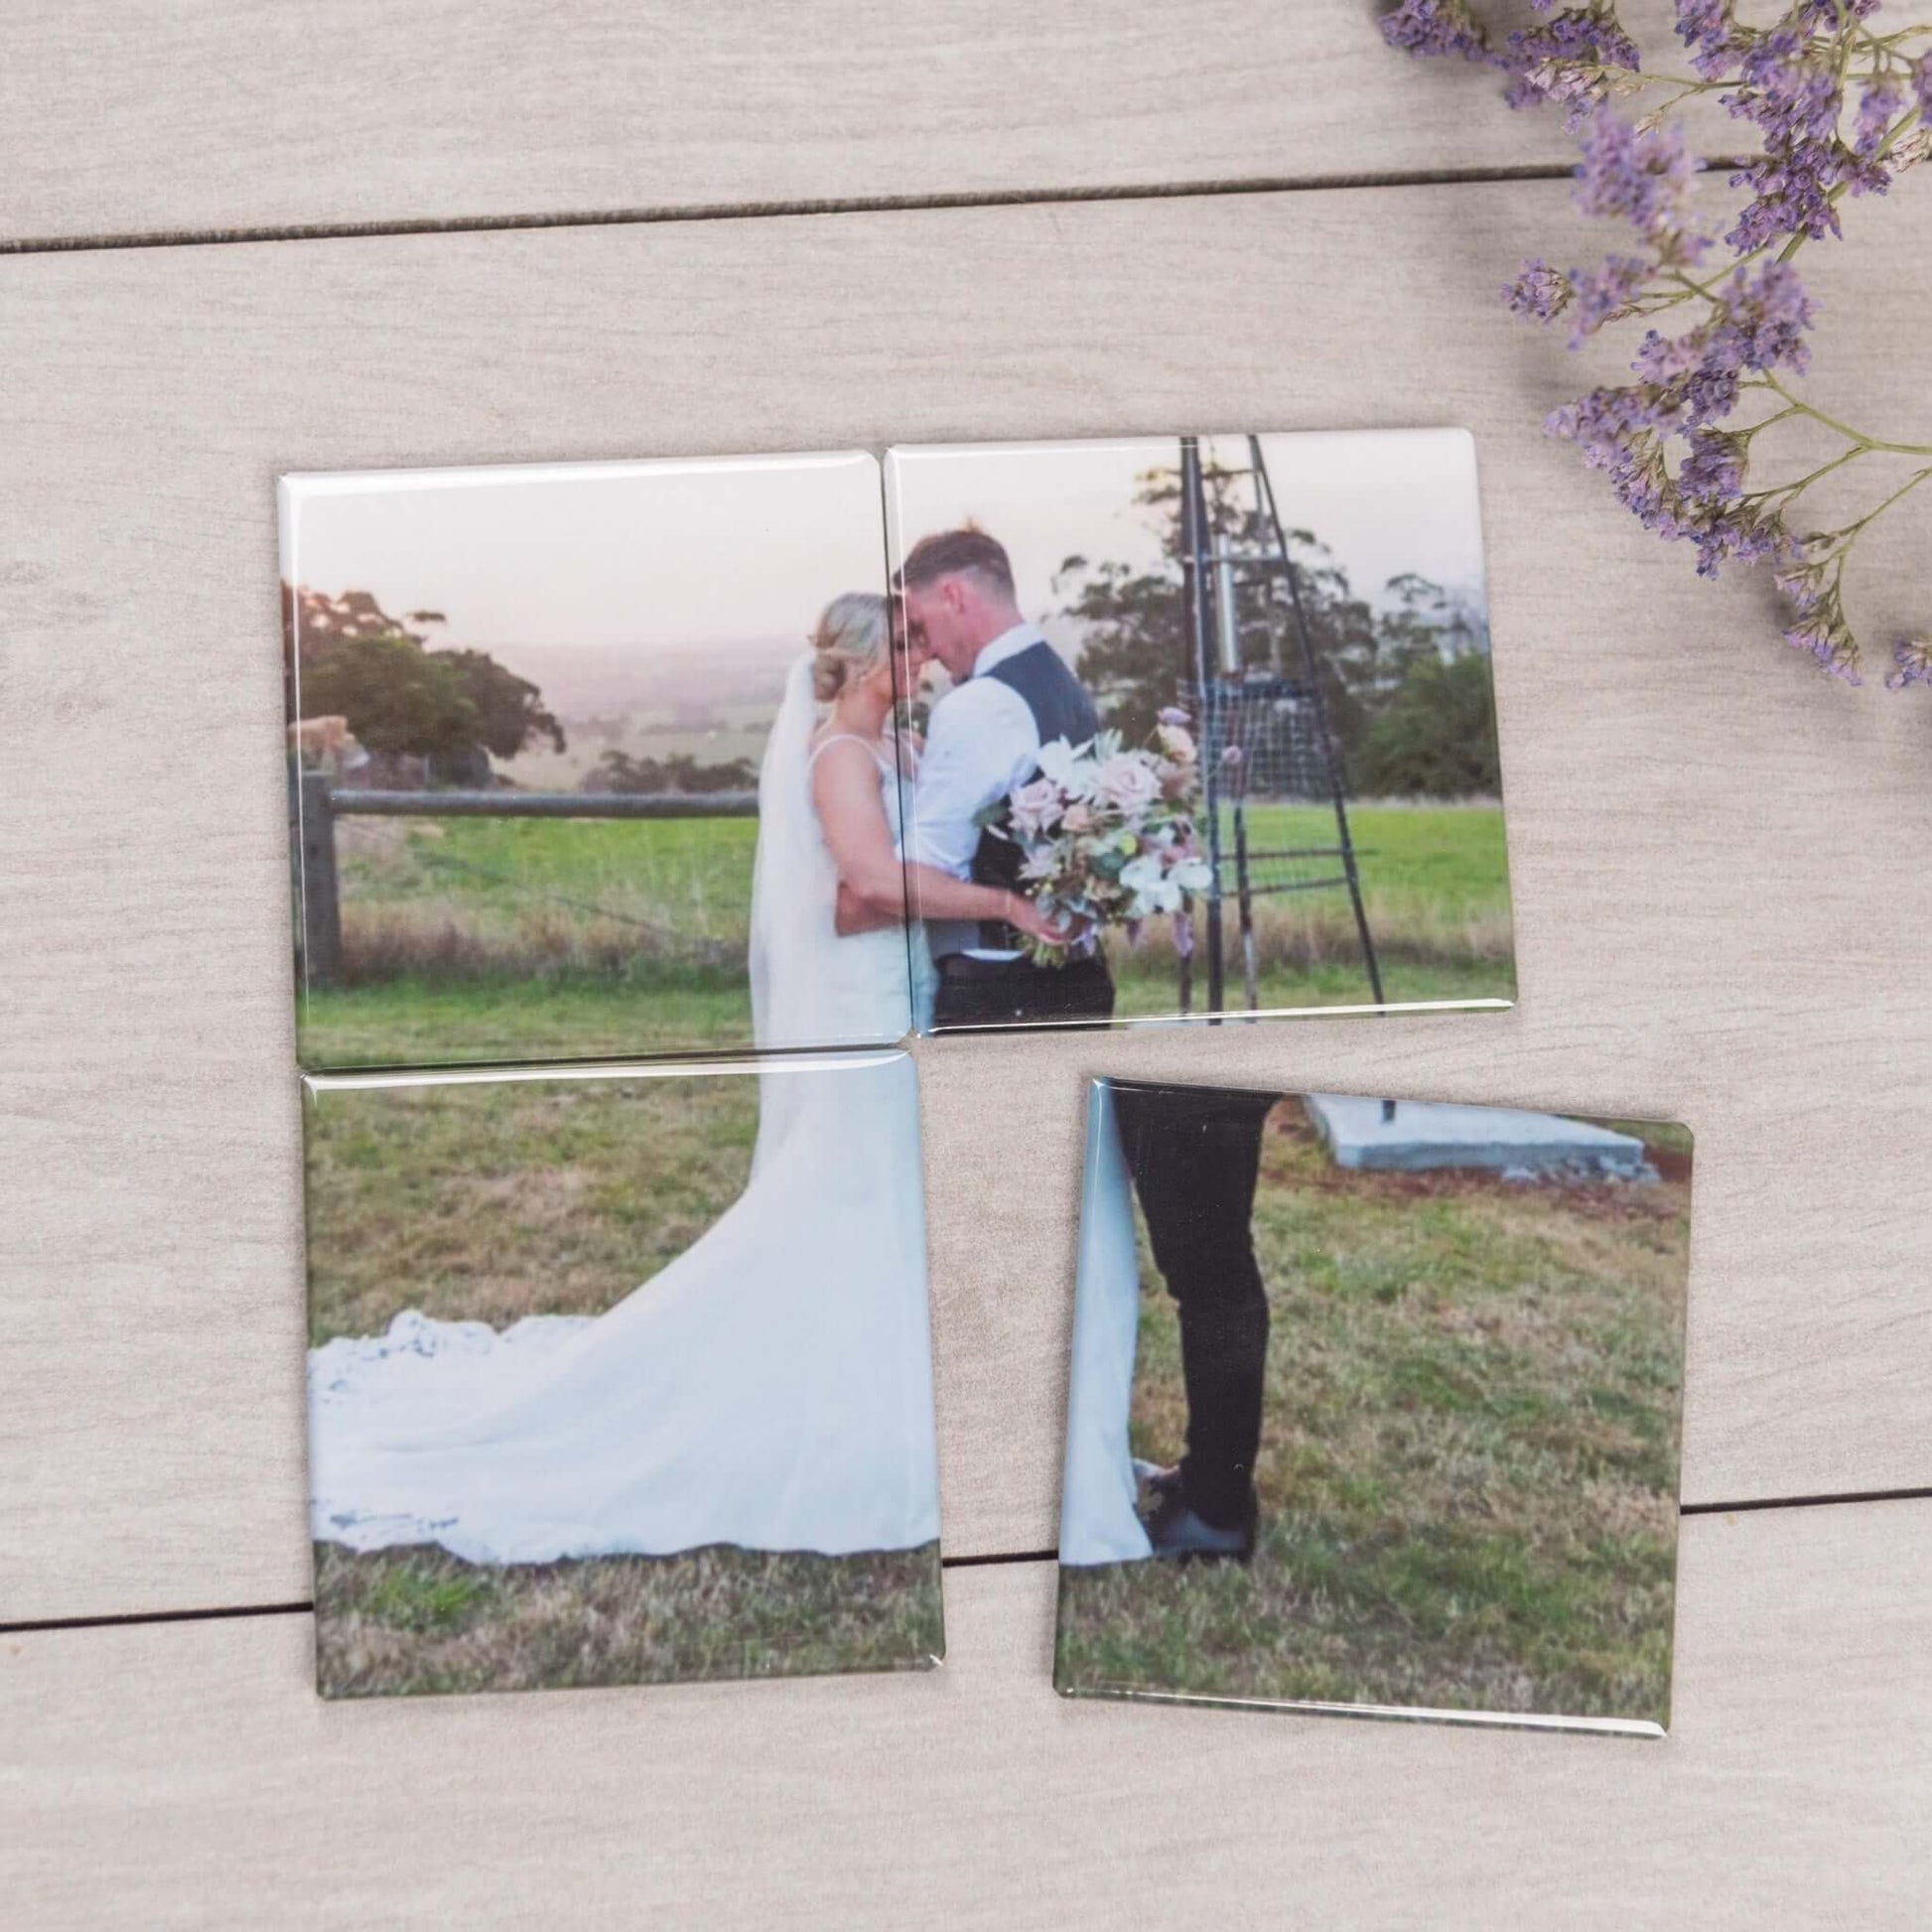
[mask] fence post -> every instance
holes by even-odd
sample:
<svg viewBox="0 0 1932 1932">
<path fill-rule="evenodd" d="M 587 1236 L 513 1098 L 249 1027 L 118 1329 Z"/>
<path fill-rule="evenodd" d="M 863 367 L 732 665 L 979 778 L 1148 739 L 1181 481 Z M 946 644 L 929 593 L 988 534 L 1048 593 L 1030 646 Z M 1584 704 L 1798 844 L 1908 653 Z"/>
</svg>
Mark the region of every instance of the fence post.
<svg viewBox="0 0 1932 1932">
<path fill-rule="evenodd" d="M 299 830 L 304 978 L 308 989 L 328 988 L 338 981 L 341 964 L 341 929 L 337 859 L 329 772 L 304 770 L 300 773 Z"/>
</svg>

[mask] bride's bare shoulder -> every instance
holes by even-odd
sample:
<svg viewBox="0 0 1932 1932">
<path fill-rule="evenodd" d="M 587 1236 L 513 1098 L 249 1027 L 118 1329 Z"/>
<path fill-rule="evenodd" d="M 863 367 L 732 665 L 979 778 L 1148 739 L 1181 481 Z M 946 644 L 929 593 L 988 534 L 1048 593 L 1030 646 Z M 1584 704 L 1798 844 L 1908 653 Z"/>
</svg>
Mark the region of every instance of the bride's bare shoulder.
<svg viewBox="0 0 1932 1932">
<path fill-rule="evenodd" d="M 809 759 L 815 764 L 826 756 L 857 767 L 862 763 L 879 764 L 890 758 L 890 748 L 855 733 L 822 726 L 813 734 Z"/>
</svg>

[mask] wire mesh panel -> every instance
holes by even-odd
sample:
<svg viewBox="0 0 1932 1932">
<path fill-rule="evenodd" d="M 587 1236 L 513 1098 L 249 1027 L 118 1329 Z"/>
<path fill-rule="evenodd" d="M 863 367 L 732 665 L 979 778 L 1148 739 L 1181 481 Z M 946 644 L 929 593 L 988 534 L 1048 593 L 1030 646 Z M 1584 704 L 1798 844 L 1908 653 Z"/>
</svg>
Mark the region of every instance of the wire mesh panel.
<svg viewBox="0 0 1932 1932">
<path fill-rule="evenodd" d="M 1308 686 L 1283 676 L 1250 674 L 1238 680 L 1213 680 L 1202 702 L 1189 702 L 1199 721 L 1203 755 L 1215 760 L 1230 791 L 1238 790 L 1250 799 L 1304 799 L 1329 801 L 1330 784 L 1324 748 Z"/>
<path fill-rule="evenodd" d="M 1241 971 L 1248 1008 L 1259 1007 L 1261 956 L 1254 902 L 1260 897 L 1341 888 L 1347 894 L 1372 999 L 1379 1006 L 1383 994 L 1349 830 L 1342 776 L 1296 571 L 1258 438 L 1250 436 L 1245 471 L 1215 466 L 1209 489 L 1197 438 L 1182 438 L 1180 463 L 1183 602 L 1193 674 L 1189 690 L 1201 742 L 1208 857 L 1214 877 L 1204 904 L 1207 993 L 1211 1009 L 1222 1004 L 1226 968 L 1222 918 L 1225 899 L 1235 903 Z M 1241 669 L 1250 617 L 1266 630 L 1266 668 Z M 1179 995 L 1183 1012 L 1192 1000 L 1192 965 L 1182 961 Z M 1254 500 L 1244 517 L 1229 493 L 1245 481 Z"/>
<path fill-rule="evenodd" d="M 1332 807 L 1333 785 L 1317 712 L 1304 682 L 1280 676 L 1251 673 L 1240 679 L 1214 679 L 1202 700 L 1196 686 L 1188 690 L 1189 705 L 1199 720 L 1203 755 L 1211 763 L 1218 836 L 1216 843 L 1223 896 L 1250 897 L 1347 885 L 1343 851 L 1336 838 Z"/>
</svg>

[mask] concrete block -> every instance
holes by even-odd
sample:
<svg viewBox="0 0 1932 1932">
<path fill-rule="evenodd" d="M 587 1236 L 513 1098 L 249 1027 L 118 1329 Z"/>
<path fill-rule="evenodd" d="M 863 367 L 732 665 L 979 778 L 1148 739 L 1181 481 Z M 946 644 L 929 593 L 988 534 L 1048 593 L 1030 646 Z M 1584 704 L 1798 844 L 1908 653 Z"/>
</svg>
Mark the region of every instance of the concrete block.
<svg viewBox="0 0 1932 1932">
<path fill-rule="evenodd" d="M 1654 1178 L 1640 1139 L 1579 1120 L 1516 1109 L 1409 1101 L 1396 1102 L 1390 1119 L 1384 1101 L 1375 1098 L 1314 1094 L 1304 1096 L 1307 1112 L 1340 1167 L 1365 1170 L 1416 1171 L 1450 1168 L 1484 1169 L 1527 1179 L 1546 1173 L 1588 1173 L 1633 1179 Z"/>
</svg>

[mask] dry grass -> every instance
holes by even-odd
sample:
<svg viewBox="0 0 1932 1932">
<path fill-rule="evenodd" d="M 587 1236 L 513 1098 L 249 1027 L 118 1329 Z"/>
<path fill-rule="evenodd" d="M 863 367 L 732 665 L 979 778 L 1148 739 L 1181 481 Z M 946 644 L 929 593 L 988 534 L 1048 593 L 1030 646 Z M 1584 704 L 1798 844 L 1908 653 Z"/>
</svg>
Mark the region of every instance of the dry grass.
<svg viewBox="0 0 1932 1932">
<path fill-rule="evenodd" d="M 694 1079 L 520 1083 L 328 1090 L 311 1099 L 306 1136 L 311 1343 L 378 1331 L 407 1307 L 441 1319 L 482 1319 L 499 1327 L 532 1312 L 600 1314 L 688 1248 L 743 1190 L 757 1126 L 757 1079 L 722 1075 Z"/>
<path fill-rule="evenodd" d="M 1444 905 L 1419 895 L 1401 892 L 1365 893 L 1365 907 L 1380 962 L 1432 968 L 1481 964 L 1509 967 L 1513 959 L 1513 927 L 1507 908 L 1479 910 Z M 1330 966 L 1353 967 L 1361 956 L 1360 940 L 1348 895 L 1339 891 L 1257 899 L 1252 913 L 1260 972 L 1303 974 Z M 1148 930 L 1129 970 L 1172 976 L 1177 966 L 1171 930 L 1163 921 Z M 1230 959 L 1239 957 L 1238 910 L 1231 899 L 1223 911 Z"/>
<path fill-rule="evenodd" d="M 744 982 L 745 939 L 689 938 L 661 929 L 537 905 L 511 918 L 494 912 L 458 912 L 436 905 L 345 906 L 343 916 L 342 984 L 354 988 L 402 981 L 437 982 L 491 979 L 543 981 L 564 978 L 649 983 L 654 977 L 674 977 L 681 983 L 725 987 Z"/>
<path fill-rule="evenodd" d="M 480 1568 L 431 1548 L 356 1555 L 327 1544 L 316 1546 L 318 1690 L 327 1697 L 520 1690 L 929 1668 L 944 1655 L 938 1546 L 916 1550 L 846 1557 L 759 1553 L 721 1547 L 665 1558 L 622 1557 L 510 1568 Z"/>
<path fill-rule="evenodd" d="M 1162 1689 L 1212 1695 L 1667 1720 L 1675 1564 L 1682 1316 L 1688 1246 L 1689 1154 L 1660 1136 L 1652 1155 L 1665 1176 L 1657 1185 L 1515 1183 L 1468 1173 L 1373 1174 L 1334 1169 L 1292 1101 L 1272 1116 L 1254 1231 L 1274 1310 L 1259 1485 L 1265 1528 L 1252 1568 L 1177 1569 L 1154 1564 L 1062 1573 L 1058 1681 L 1071 1690 Z M 1186 1419 L 1173 1307 L 1145 1256 L 1141 1347 L 1132 1425 L 1136 1454 L 1164 1464 L 1178 1457 Z"/>
</svg>

